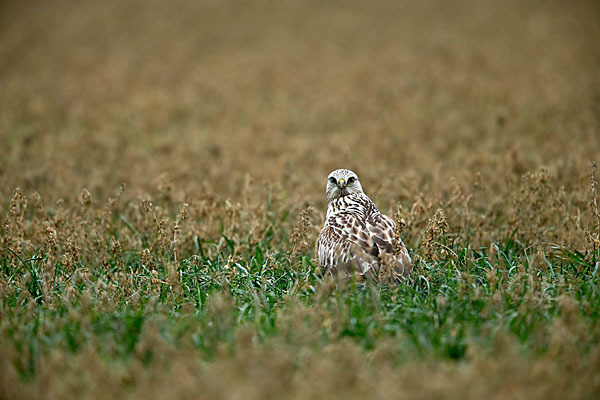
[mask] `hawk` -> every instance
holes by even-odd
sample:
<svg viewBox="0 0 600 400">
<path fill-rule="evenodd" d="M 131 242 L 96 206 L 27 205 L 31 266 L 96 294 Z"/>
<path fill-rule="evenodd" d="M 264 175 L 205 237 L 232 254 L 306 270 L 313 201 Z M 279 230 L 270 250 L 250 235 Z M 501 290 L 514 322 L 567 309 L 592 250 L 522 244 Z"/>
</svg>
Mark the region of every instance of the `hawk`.
<svg viewBox="0 0 600 400">
<path fill-rule="evenodd" d="M 396 282 L 407 277 L 411 267 L 411 260 L 405 245 L 395 231 L 396 224 L 391 218 L 381 213 L 372 201 L 364 192 L 356 174 L 352 171 L 345 169 L 339 169 L 329 173 L 326 189 L 328 207 L 324 225 L 317 241 L 317 250 L 319 262 L 326 273 L 335 274 L 342 271 L 345 275 L 354 272 L 364 277 L 380 280 L 390 279 Z"/>
</svg>

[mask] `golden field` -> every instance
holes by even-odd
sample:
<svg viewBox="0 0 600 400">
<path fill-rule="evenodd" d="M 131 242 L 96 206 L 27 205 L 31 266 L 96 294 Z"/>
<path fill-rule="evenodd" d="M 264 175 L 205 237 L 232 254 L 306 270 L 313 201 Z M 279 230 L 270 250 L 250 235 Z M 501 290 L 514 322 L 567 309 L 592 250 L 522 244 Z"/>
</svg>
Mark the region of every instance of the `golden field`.
<svg viewBox="0 0 600 400">
<path fill-rule="evenodd" d="M 80 2 L 54 0 L 41 2 L 4 1 L 0 6 L 0 194 L 3 216 L 0 238 L 2 277 L 0 284 L 0 398 L 148 398 L 325 398 L 592 398 L 600 392 L 600 362 L 597 273 L 600 224 L 597 195 L 600 125 L 600 6 L 593 1 L 271 1 L 122 1 Z M 416 262 L 409 289 L 346 287 L 320 278 L 312 250 L 326 211 L 325 188 L 327 174 L 338 167 L 357 171 L 365 191 L 381 209 L 403 224 L 405 242 Z M 437 322 L 441 306 L 456 312 L 437 332 L 406 346 L 407 326 L 428 327 L 426 319 L 386 331 L 394 303 L 409 292 L 436 308 L 422 313 Z M 372 320 L 374 332 L 348 334 L 355 308 L 345 298 L 361 299 L 359 319 Z M 459 298 L 486 305 L 463 318 L 449 303 Z M 502 319 L 513 311 L 527 320 L 525 332 Z M 458 357 L 444 346 L 448 337 L 460 340 Z M 480 259 L 488 260 L 485 272 L 471 272 Z M 444 289 L 455 284 L 456 294 L 445 299 Z M 490 326 L 477 320 L 500 315 Z M 426 344 L 434 336 L 443 350 Z M 238 285 L 245 270 L 250 281 Z M 135 334 L 126 328 L 133 317 Z"/>
</svg>

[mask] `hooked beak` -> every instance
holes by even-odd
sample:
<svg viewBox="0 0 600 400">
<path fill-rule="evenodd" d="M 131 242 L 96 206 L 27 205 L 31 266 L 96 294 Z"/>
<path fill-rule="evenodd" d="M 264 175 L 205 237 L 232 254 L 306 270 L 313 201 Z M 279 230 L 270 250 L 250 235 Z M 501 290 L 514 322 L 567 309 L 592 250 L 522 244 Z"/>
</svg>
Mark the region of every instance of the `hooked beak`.
<svg viewBox="0 0 600 400">
<path fill-rule="evenodd" d="M 338 182 L 338 186 L 341 190 L 342 189 L 346 186 L 346 181 L 344 179 L 340 179 Z"/>
</svg>

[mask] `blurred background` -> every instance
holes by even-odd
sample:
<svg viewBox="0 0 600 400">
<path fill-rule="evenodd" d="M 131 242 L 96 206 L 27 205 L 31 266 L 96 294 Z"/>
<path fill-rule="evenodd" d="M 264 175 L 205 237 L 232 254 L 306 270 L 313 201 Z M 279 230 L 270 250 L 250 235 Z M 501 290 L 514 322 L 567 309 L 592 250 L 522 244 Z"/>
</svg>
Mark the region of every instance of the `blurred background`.
<svg viewBox="0 0 600 400">
<path fill-rule="evenodd" d="M 545 166 L 553 180 L 569 189 L 586 191 L 591 162 L 600 150 L 600 7 L 596 1 L 347 1 L 277 1 L 143 0 L 82 2 L 56 0 L 48 1 L 2 1 L 0 9 L 0 203 L 7 204 L 18 185 L 26 193 L 38 192 L 45 202 L 73 201 L 85 187 L 96 197 L 105 198 L 124 182 L 131 196 L 154 195 L 166 187 L 177 201 L 209 191 L 222 198 L 237 198 L 246 179 L 290 193 L 298 207 L 307 202 L 324 208 L 325 177 L 332 169 L 344 167 L 356 170 L 367 193 L 386 206 L 399 200 L 410 204 L 417 195 L 441 196 L 455 185 L 467 187 L 479 182 L 489 188 L 488 200 L 506 195 L 506 187 L 526 173 Z"/>
</svg>

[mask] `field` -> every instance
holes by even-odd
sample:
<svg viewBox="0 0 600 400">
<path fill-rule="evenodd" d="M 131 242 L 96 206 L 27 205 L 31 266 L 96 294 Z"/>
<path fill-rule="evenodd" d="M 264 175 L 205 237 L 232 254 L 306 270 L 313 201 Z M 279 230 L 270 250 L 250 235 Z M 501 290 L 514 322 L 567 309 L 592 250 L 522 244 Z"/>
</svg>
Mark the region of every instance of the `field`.
<svg viewBox="0 0 600 400">
<path fill-rule="evenodd" d="M 107 0 L 95 2 L 8 0 L 0 5 L 0 399 L 222 398 L 227 399 L 343 398 L 348 399 L 600 399 L 600 251 L 599 172 L 594 162 L 600 159 L 600 6 L 594 1 L 325 1 Z M 328 172 L 343 167 L 357 171 L 365 191 L 383 211 L 397 220 L 415 264 L 408 281 L 399 286 L 323 277 L 313 249 L 326 212 L 325 188 Z"/>
</svg>

